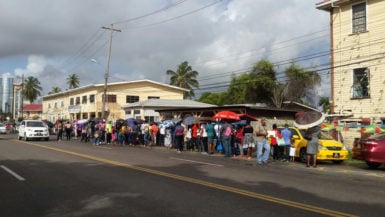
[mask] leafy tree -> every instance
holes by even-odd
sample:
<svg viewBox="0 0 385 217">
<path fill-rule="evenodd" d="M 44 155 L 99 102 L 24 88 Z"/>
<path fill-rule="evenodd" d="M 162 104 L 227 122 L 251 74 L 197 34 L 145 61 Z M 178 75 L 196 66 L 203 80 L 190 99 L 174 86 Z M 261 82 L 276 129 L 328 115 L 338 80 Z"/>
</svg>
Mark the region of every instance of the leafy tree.
<svg viewBox="0 0 385 217">
<path fill-rule="evenodd" d="M 183 61 L 178 67 L 176 72 L 171 70 L 166 70 L 166 74 L 171 76 L 170 79 L 170 84 L 176 86 L 187 89 L 190 91 L 184 93 L 184 97 L 186 100 L 186 98 L 190 99 L 195 96 L 195 94 L 193 88 L 199 88 L 199 83 L 197 80 L 197 76 L 200 74 L 196 71 L 192 70 L 192 68 L 188 63 L 187 61 Z"/>
<path fill-rule="evenodd" d="M 321 82 L 321 78 L 319 74 L 317 72 L 313 71 L 307 71 L 295 64 L 293 62 L 287 69 L 286 67 L 285 73 L 288 79 L 288 83 L 287 81 L 288 86 L 286 95 L 287 99 L 291 101 L 302 102 L 302 100 L 308 98 L 311 102 L 312 97 L 310 92 L 314 87 L 315 85 L 319 85 Z"/>
<path fill-rule="evenodd" d="M 73 89 L 79 87 L 79 77 L 75 74 L 71 74 L 67 79 L 67 84 L 69 85 L 69 89 Z"/>
<path fill-rule="evenodd" d="M 28 100 L 32 103 L 41 95 L 42 88 L 38 79 L 32 76 L 28 76 L 24 83 L 23 90 L 23 94 L 26 98 Z"/>
<path fill-rule="evenodd" d="M 204 103 L 206 103 L 220 106 L 225 104 L 224 103 L 226 98 L 226 92 L 220 93 L 213 93 L 205 92 L 207 93 L 203 93 L 199 99 L 197 101 Z"/>
<path fill-rule="evenodd" d="M 56 86 L 54 87 L 52 87 L 52 89 L 48 94 L 60 93 L 62 91 L 61 88 L 60 88 Z"/>
<path fill-rule="evenodd" d="M 272 94 L 272 99 L 271 97 L 272 102 L 275 107 L 280 108 L 282 107 L 282 104 L 285 99 L 285 93 L 286 85 L 278 83 L 277 83 L 273 89 Z"/>
<path fill-rule="evenodd" d="M 322 106 L 323 110 L 323 112 L 328 113 L 330 112 L 330 104 L 329 97 L 321 97 L 318 104 L 320 106 Z"/>
</svg>

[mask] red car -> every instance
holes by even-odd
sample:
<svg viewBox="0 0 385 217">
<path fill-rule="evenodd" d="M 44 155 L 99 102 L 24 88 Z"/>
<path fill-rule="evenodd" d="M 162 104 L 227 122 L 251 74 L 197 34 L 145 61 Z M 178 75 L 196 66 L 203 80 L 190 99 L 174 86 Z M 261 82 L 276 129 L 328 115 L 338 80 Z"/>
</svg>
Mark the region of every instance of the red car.
<svg viewBox="0 0 385 217">
<path fill-rule="evenodd" d="M 353 159 L 355 159 L 364 160 L 370 168 L 378 168 L 381 164 L 385 163 L 385 133 L 380 133 L 371 136 L 367 138 L 363 138 L 357 141 L 352 150 L 352 155 Z"/>
</svg>

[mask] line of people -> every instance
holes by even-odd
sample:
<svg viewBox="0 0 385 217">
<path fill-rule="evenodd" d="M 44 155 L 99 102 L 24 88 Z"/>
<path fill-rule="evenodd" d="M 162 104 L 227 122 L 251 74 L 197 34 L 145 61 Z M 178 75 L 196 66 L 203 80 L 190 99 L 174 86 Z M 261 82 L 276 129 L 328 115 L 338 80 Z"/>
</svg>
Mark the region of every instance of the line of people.
<svg viewBox="0 0 385 217">
<path fill-rule="evenodd" d="M 80 135 L 80 142 L 91 142 L 95 145 L 107 144 L 118 145 L 131 145 L 156 146 L 161 146 L 172 149 L 176 149 L 178 153 L 185 151 L 196 151 L 205 154 L 223 153 L 225 157 L 237 157 L 244 158 L 249 160 L 253 158 L 254 150 L 257 164 L 263 164 L 267 163 L 272 149 L 272 156 L 273 160 L 281 159 L 285 161 L 294 159 L 293 141 L 291 141 L 291 133 L 286 124 L 284 130 L 277 130 L 277 126 L 274 123 L 271 130 L 267 128 L 265 119 L 261 119 L 258 125 L 252 127 L 247 120 L 245 125 L 235 125 L 224 119 L 220 122 L 195 123 L 186 127 L 180 122 L 170 126 L 165 126 L 154 122 L 150 124 L 146 121 L 139 125 L 132 126 L 107 123 L 103 120 L 98 122 L 89 122 L 82 125 L 73 125 L 68 122 L 64 124 L 58 120 L 56 124 L 57 140 L 61 142 L 64 132 L 68 141 L 71 140 L 73 130 L 77 131 L 76 135 Z M 282 138 L 285 144 L 284 146 L 279 146 L 277 139 Z M 274 132 L 274 135 L 269 135 L 268 132 Z"/>
</svg>

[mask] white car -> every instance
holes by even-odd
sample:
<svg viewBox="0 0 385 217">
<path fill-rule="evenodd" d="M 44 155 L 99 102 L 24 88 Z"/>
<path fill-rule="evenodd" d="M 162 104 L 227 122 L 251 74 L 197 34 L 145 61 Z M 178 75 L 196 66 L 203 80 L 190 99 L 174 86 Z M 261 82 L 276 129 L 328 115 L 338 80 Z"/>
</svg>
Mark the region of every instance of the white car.
<svg viewBox="0 0 385 217">
<path fill-rule="evenodd" d="M 20 123 L 18 133 L 18 139 L 21 140 L 22 138 L 26 141 L 30 140 L 31 139 L 43 139 L 47 141 L 49 140 L 49 135 L 48 126 L 43 122 L 39 120 L 24 120 Z"/>
<path fill-rule="evenodd" d="M 6 134 L 7 132 L 6 128 L 6 124 L 2 123 L 0 123 L 0 134 Z"/>
</svg>

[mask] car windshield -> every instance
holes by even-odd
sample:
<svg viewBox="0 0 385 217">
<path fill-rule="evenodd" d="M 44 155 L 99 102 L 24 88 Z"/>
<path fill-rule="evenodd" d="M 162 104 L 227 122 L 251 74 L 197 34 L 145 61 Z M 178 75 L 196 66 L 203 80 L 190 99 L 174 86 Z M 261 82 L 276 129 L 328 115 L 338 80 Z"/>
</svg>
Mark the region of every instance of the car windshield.
<svg viewBox="0 0 385 217">
<path fill-rule="evenodd" d="M 0 123 L 0 127 L 2 127 L 6 125 L 4 123 Z"/>
<path fill-rule="evenodd" d="M 319 139 L 326 140 L 334 140 L 333 137 L 328 134 L 328 133 L 329 132 L 321 131 L 319 137 Z M 302 130 L 302 128 L 300 131 L 303 137 L 305 134 L 306 130 Z"/>
<path fill-rule="evenodd" d="M 27 127 L 44 127 L 43 123 L 41 122 L 27 122 Z"/>
</svg>

